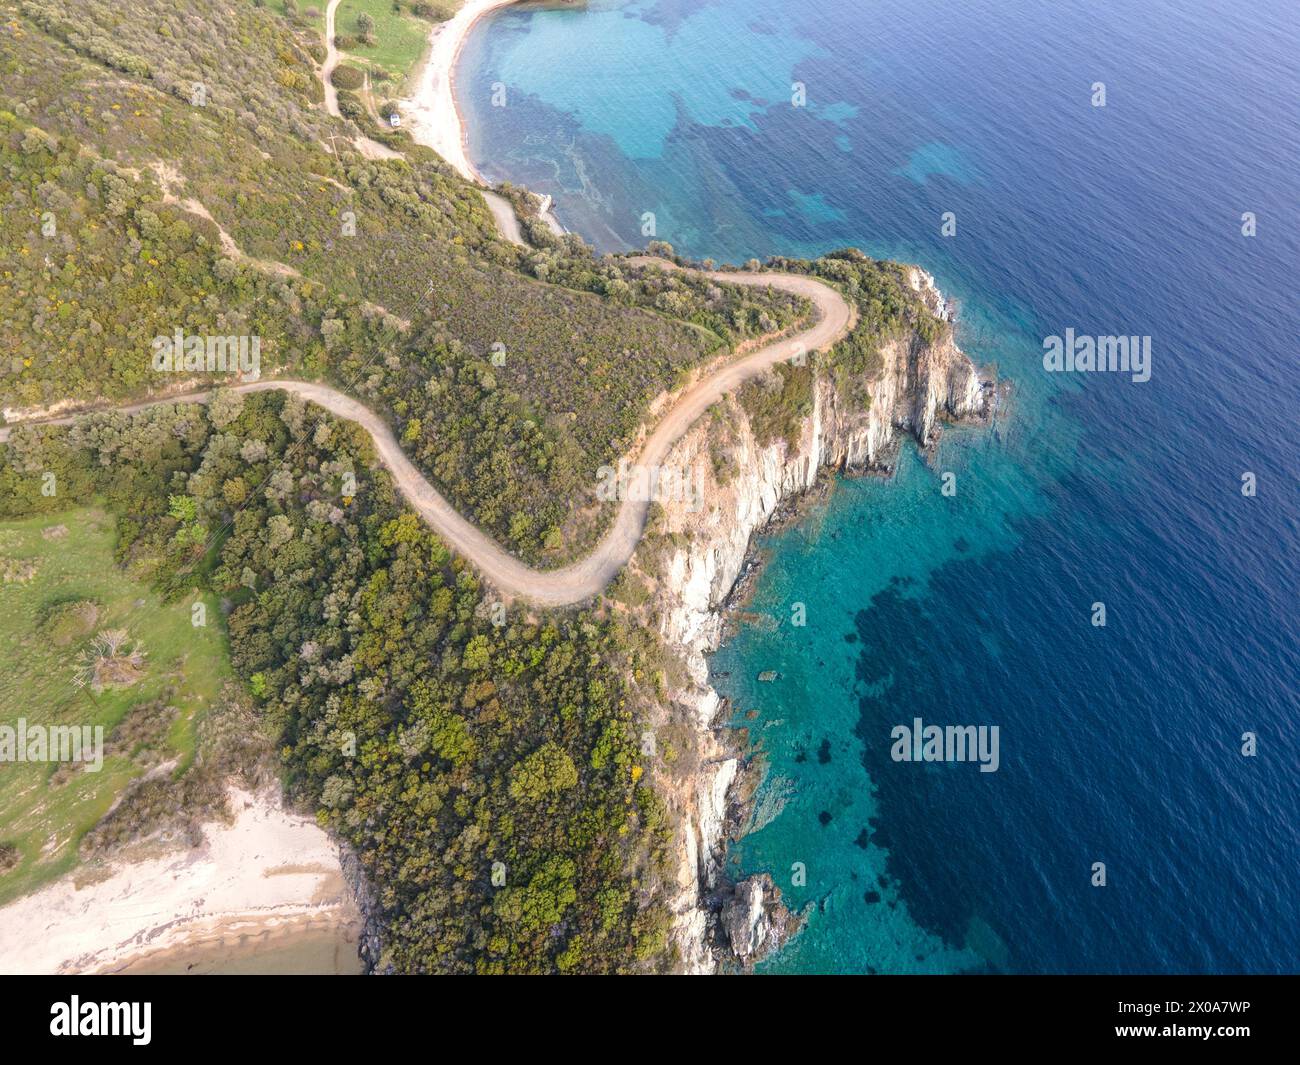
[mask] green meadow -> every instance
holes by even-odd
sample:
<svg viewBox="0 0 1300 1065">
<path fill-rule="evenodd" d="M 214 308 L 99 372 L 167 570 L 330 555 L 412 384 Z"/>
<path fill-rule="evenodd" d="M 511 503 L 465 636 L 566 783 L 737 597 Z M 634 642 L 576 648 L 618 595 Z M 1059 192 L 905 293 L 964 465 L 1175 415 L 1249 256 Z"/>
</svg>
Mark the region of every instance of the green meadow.
<svg viewBox="0 0 1300 1065">
<path fill-rule="evenodd" d="M 121 737 L 97 774 L 78 766 L 20 762 L 0 764 L 0 843 L 18 848 L 17 862 L 0 877 L 1 904 L 69 870 L 77 861 L 77 842 L 102 818 L 132 779 L 147 771 L 182 773 L 195 753 L 195 722 L 213 703 L 230 672 L 223 628 L 215 599 L 192 594 L 168 604 L 115 563 L 115 524 L 108 513 L 92 507 L 20 521 L 0 522 L 0 577 L 9 577 L 0 584 L 0 724 L 16 727 L 21 717 L 30 725 L 103 725 L 106 748 L 114 747 L 113 728 L 134 709 L 130 741 Z M 125 688 L 79 689 L 74 683 L 78 661 L 96 634 L 107 629 L 125 629 L 146 653 L 140 678 Z M 192 606 L 202 600 L 207 611 L 204 627 L 192 625 Z M 140 743 L 151 746 L 144 758 Z"/>
<path fill-rule="evenodd" d="M 335 14 L 336 35 L 355 38 L 360 36 L 357 24 L 358 16 L 364 12 L 372 17 L 375 25 L 373 45 L 353 44 L 342 50 L 353 64 L 370 69 L 372 76 L 372 90 L 376 103 L 404 94 L 408 78 L 424 56 L 431 30 L 438 22 L 411 14 L 411 3 L 404 1 L 398 4 L 400 11 L 395 10 L 393 0 L 343 0 Z M 459 6 L 458 0 L 432 0 L 431 6 L 441 20 L 449 18 Z M 388 72 L 393 80 L 385 84 L 375 78 L 376 68 Z"/>
</svg>

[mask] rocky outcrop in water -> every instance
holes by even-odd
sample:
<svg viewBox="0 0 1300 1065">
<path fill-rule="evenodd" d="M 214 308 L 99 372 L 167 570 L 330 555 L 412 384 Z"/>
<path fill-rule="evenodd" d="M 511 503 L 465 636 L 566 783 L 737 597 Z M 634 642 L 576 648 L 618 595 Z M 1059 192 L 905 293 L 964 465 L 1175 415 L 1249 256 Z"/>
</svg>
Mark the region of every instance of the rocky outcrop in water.
<svg viewBox="0 0 1300 1065">
<path fill-rule="evenodd" d="M 722 941 L 719 945 L 728 951 L 741 967 L 748 967 L 767 954 L 777 950 L 798 924 L 798 918 L 787 909 L 781 900 L 781 894 L 768 874 L 747 878 L 731 886 L 730 896 L 724 899 L 719 912 L 718 928 Z"/>
</svg>

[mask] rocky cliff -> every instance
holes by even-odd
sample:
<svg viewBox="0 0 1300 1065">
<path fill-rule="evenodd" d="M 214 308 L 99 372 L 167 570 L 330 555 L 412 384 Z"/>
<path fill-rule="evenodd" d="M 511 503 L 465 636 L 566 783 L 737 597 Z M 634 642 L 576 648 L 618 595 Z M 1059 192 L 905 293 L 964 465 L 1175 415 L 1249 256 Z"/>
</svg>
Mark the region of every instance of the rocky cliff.
<svg viewBox="0 0 1300 1065">
<path fill-rule="evenodd" d="M 689 777 L 660 782 L 681 822 L 682 843 L 674 907 L 676 944 L 687 972 L 712 972 L 723 959 L 747 961 L 769 940 L 770 906 L 760 905 L 754 882 L 726 884 L 721 869 L 729 819 L 736 821 L 742 761 L 720 715 L 721 701 L 709 683 L 705 654 L 715 649 L 722 635 L 722 607 L 745 566 L 751 535 L 769 522 L 784 503 L 813 487 L 824 470 L 886 467 L 902 433 L 911 434 L 923 447 L 932 441 L 939 421 L 983 416 L 991 390 L 945 326 L 938 340 L 928 344 L 916 335 L 887 342 L 881 349 L 883 367 L 867 385 L 870 404 L 845 400 L 823 368 L 815 371 L 811 409 L 797 439 L 760 444 L 740 401 L 729 397 L 724 418 L 703 420 L 677 444 L 667 464 L 703 478 L 702 501 L 665 501 L 635 562 L 654 581 L 653 608 L 662 638 L 686 665 L 686 678 L 672 694 L 675 704 L 694 727 L 697 745 Z M 915 269 L 910 282 L 936 315 L 946 319 L 947 308 L 928 275 Z M 721 474 L 715 471 L 720 437 L 730 460 Z"/>
</svg>

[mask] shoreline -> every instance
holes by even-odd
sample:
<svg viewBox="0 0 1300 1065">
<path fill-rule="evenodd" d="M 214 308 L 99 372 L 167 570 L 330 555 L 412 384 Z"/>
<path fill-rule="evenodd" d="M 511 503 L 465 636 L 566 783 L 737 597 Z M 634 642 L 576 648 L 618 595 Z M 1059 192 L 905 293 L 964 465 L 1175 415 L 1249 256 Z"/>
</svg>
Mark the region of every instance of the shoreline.
<svg viewBox="0 0 1300 1065">
<path fill-rule="evenodd" d="M 344 923 L 312 913 L 273 918 L 230 919 L 209 929 L 189 931 L 183 941 L 112 961 L 93 975 L 184 975 L 242 971 L 262 975 L 333 975 L 364 974 L 365 966 L 359 952 L 361 936 L 358 924 Z M 266 966 L 267 960 L 278 960 L 280 965 Z M 285 966 L 292 959 L 293 969 Z"/>
<path fill-rule="evenodd" d="M 348 880 L 339 846 L 312 819 L 284 808 L 277 790 L 256 793 L 230 788 L 231 820 L 207 822 L 200 846 L 151 851 L 147 842 L 117 856 L 107 866 L 81 865 L 65 876 L 0 908 L 0 972 L 26 975 L 121 972 L 186 961 L 196 964 L 224 951 L 228 961 L 256 957 L 262 950 L 291 947 L 305 934 L 355 945 L 362 936 L 363 917 Z"/>
<path fill-rule="evenodd" d="M 518 2 L 518 0 L 468 0 L 452 18 L 432 28 L 429 39 L 429 50 L 419 68 L 410 96 L 402 101 L 412 138 L 435 151 L 466 180 L 481 186 L 491 187 L 469 158 L 466 125 L 455 96 L 455 68 L 470 32 L 484 15 Z"/>
<path fill-rule="evenodd" d="M 408 82 L 409 95 L 399 101 L 411 137 L 418 143 L 432 149 L 463 178 L 481 189 L 504 237 L 515 244 L 525 245 L 513 207 L 504 197 L 492 191 L 492 185 L 470 160 L 467 125 L 456 96 L 456 68 L 471 31 L 485 16 L 522 0 L 468 0 L 452 18 L 433 27 L 430 32 L 428 51 Z M 556 216 L 553 202 L 547 202 L 538 216 L 557 237 L 567 232 Z"/>
</svg>

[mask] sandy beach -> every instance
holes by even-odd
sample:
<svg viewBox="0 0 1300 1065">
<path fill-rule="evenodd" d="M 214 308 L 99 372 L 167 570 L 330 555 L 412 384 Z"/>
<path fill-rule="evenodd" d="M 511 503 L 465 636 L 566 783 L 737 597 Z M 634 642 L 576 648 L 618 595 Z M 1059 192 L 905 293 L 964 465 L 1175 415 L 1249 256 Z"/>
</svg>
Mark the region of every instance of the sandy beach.
<svg viewBox="0 0 1300 1065">
<path fill-rule="evenodd" d="M 466 0 L 464 6 L 449 20 L 434 28 L 430 37 L 430 50 L 418 77 L 413 95 L 401 105 L 409 131 L 416 141 L 435 150 L 466 179 L 482 184 L 487 184 L 470 162 L 466 148 L 464 125 L 454 97 L 454 68 L 469 32 L 480 18 L 492 11 L 512 4 L 518 0 Z"/>
<path fill-rule="evenodd" d="M 513 207 L 506 199 L 488 190 L 488 182 L 469 159 L 464 121 L 455 97 L 455 67 L 470 31 L 484 15 L 520 0 L 468 0 L 453 18 L 431 30 L 429 51 L 413 83 L 415 87 L 410 97 L 401 101 L 401 108 L 408 131 L 417 142 L 433 149 L 463 177 L 484 187 L 483 194 L 504 238 L 520 245 L 525 243 Z M 566 232 L 549 201 L 539 215 L 554 235 L 563 236 Z"/>
<path fill-rule="evenodd" d="M 0 974 L 35 974 L 114 972 L 157 966 L 206 951 L 251 957 L 270 948 L 282 951 L 302 934 L 355 940 L 361 919 L 341 869 L 338 847 L 312 819 L 287 812 L 274 795 L 231 790 L 232 824 L 214 822 L 204 827 L 204 843 L 100 870 L 88 866 L 0 909 Z"/>
</svg>

